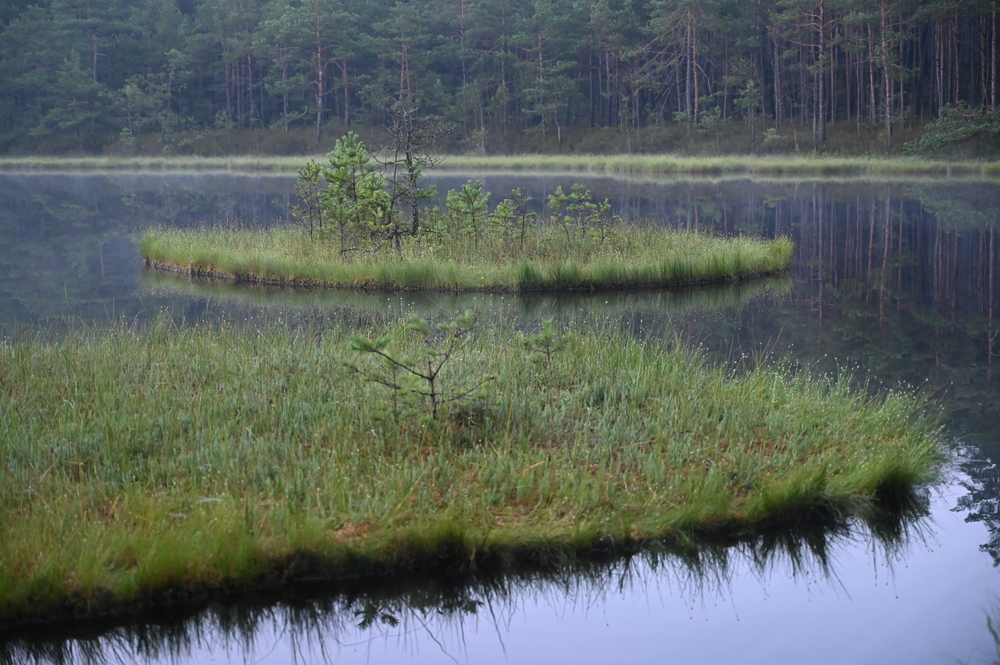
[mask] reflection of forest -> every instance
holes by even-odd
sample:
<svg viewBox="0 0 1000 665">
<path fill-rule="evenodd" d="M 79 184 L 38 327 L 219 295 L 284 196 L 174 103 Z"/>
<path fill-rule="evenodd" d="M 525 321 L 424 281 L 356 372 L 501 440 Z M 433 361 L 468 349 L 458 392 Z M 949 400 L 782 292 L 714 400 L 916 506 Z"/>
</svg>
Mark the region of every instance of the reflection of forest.
<svg viewBox="0 0 1000 665">
<path fill-rule="evenodd" d="M 1000 478 L 994 461 L 1000 459 L 1000 343 L 1000 272 L 998 265 L 997 191 L 993 188 L 924 185 L 905 188 L 905 198 L 888 195 L 877 201 L 837 204 L 816 203 L 814 224 L 799 228 L 798 288 L 794 306 L 812 312 L 811 334 L 818 351 L 856 360 L 883 382 L 924 386 L 943 407 L 949 431 L 966 440 L 963 469 L 969 475 L 968 494 L 960 499 L 956 508 L 968 513 L 967 520 L 984 522 L 992 536 L 983 546 L 1000 565 Z"/>
<path fill-rule="evenodd" d="M 287 179 L 210 176 L 171 177 L 135 175 L 78 175 L 66 176 L 0 175 L 0 320 L 0 324 L 33 323 L 72 315 L 90 321 L 119 316 L 130 318 L 143 308 L 134 286 L 143 265 L 128 234 L 149 224 L 190 225 L 211 221 L 264 225 L 285 217 L 288 202 Z"/>
<path fill-rule="evenodd" d="M 821 182 L 728 180 L 633 181 L 608 178 L 489 176 L 484 180 L 496 199 L 523 180 L 537 204 L 558 184 L 582 179 L 598 199 L 609 196 L 620 214 L 661 220 L 665 223 L 726 233 L 786 234 L 796 242 L 794 269 L 797 282 L 790 307 L 779 306 L 772 322 L 754 315 L 755 338 L 782 329 L 782 339 L 791 335 L 804 359 L 812 349 L 857 362 L 887 383 L 931 381 L 934 387 L 951 386 L 947 397 L 965 406 L 950 411 L 972 431 L 992 431 L 974 424 L 997 412 L 990 400 L 1000 349 L 1000 278 L 997 267 L 997 223 L 992 213 L 1000 202 L 1000 186 L 990 183 L 923 181 L 909 184 L 850 181 Z M 1 320 L 31 321 L 110 305 L 111 298 L 133 299 L 140 263 L 127 234 L 147 224 L 190 225 L 206 222 L 263 225 L 287 219 L 290 177 L 238 177 L 218 175 L 135 175 L 73 176 L 0 175 L 0 232 L 5 241 L 0 257 Z M 436 178 L 440 190 L 460 184 L 459 176 Z"/>
<path fill-rule="evenodd" d="M 983 547 L 1000 563 L 1000 477 L 994 461 L 1000 459 L 1000 262 L 998 218 L 1000 187 L 951 182 L 862 186 L 824 185 L 769 189 L 764 204 L 745 208 L 752 223 L 739 225 L 746 231 L 787 233 L 796 242 L 795 285 L 791 298 L 779 301 L 770 312 L 748 306 L 738 333 L 740 349 L 777 347 L 805 365 L 829 372 L 856 365 L 864 376 L 884 387 L 915 386 L 942 408 L 948 434 L 963 440 L 963 470 L 970 476 L 969 493 L 958 502 L 970 520 L 985 522 L 992 537 Z M 732 331 L 722 331 L 718 338 L 732 347 Z M 705 213 L 694 215 L 705 224 Z"/>
<path fill-rule="evenodd" d="M 732 581 L 751 574 L 765 587 L 771 577 L 793 577 L 825 582 L 835 589 L 846 582 L 836 564 L 845 551 L 863 550 L 875 566 L 890 568 L 929 537 L 927 493 L 899 497 L 848 521 L 836 517 L 762 532 L 733 540 L 703 539 L 648 543 L 640 551 L 618 554 L 601 550 L 572 561 L 540 552 L 531 565 L 505 566 L 464 577 L 412 575 L 407 579 L 367 579 L 339 582 L 312 582 L 268 592 L 257 591 L 244 599 L 206 609 L 173 607 L 160 614 L 75 627 L 47 626 L 0 636 L 0 665 L 94 665 L 106 663 L 188 662 L 208 648 L 217 655 L 225 652 L 231 662 L 255 662 L 269 649 L 271 636 L 280 635 L 293 648 L 292 663 L 337 663 L 341 648 L 360 645 L 375 648 L 387 644 L 402 652 L 419 653 L 421 646 L 459 655 L 464 651 L 462 634 L 480 620 L 494 629 L 500 640 L 519 619 L 526 598 L 572 612 L 565 599 L 574 598 L 575 611 L 584 612 L 611 597 L 649 597 L 667 586 L 680 597 L 675 602 L 684 606 L 732 595 Z"/>
</svg>

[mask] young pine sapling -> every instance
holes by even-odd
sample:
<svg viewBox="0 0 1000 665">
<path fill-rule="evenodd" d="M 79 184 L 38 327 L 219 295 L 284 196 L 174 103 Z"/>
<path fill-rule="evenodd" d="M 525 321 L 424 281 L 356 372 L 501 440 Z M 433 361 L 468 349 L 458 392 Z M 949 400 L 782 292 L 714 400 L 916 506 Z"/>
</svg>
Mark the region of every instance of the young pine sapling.
<svg viewBox="0 0 1000 665">
<path fill-rule="evenodd" d="M 323 190 L 320 179 L 323 169 L 319 163 L 311 159 L 297 174 L 297 179 L 294 189 L 303 205 L 289 205 L 295 221 L 308 229 L 310 237 L 310 241 L 314 241 L 314 230 L 318 230 L 322 234 L 323 209 L 321 205 Z"/>
<path fill-rule="evenodd" d="M 483 191 L 483 183 L 478 180 L 471 180 L 462 186 L 461 192 L 450 190 L 447 194 L 447 207 L 454 215 L 458 216 L 464 221 L 466 232 L 473 236 L 475 244 L 478 248 L 480 232 L 478 223 L 486 216 L 485 211 L 491 194 Z"/>
<path fill-rule="evenodd" d="M 330 166 L 322 168 L 322 173 L 328 185 L 322 192 L 321 207 L 329 218 L 337 222 L 342 255 L 351 250 L 349 239 L 357 232 L 367 228 L 374 235 L 388 228 L 385 217 L 391 210 L 389 194 L 385 190 L 385 178 L 379 171 L 376 163 L 358 136 L 349 131 L 345 136 L 337 140 L 333 151 L 328 154 Z"/>
<path fill-rule="evenodd" d="M 564 349 L 569 339 L 568 333 L 557 333 L 552 317 L 543 321 L 541 331 L 531 336 L 521 335 L 521 342 L 524 348 L 528 353 L 531 360 L 548 369 L 555 354 Z"/>
<path fill-rule="evenodd" d="M 375 356 L 381 360 L 381 367 L 363 367 L 348 363 L 348 368 L 368 380 L 392 389 L 394 409 L 399 399 L 411 395 L 419 396 L 428 406 L 431 416 L 436 419 L 440 407 L 444 404 L 462 400 L 473 394 L 493 377 L 486 376 L 469 389 L 461 385 L 451 386 L 443 383 L 442 372 L 448 362 L 453 359 L 474 341 L 474 332 L 477 327 L 471 309 L 453 321 L 432 327 L 427 321 L 415 315 L 410 320 L 407 330 L 417 336 L 421 342 L 417 357 L 409 358 L 395 353 L 390 347 L 391 336 L 372 339 L 359 332 L 352 337 L 351 345 L 352 351 Z"/>
</svg>

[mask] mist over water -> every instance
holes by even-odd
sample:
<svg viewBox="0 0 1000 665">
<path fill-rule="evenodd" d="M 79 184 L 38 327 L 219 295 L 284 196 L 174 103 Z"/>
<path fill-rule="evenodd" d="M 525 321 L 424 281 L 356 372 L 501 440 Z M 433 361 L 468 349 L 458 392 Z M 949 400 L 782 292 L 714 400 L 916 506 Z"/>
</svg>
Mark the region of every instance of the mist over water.
<svg viewBox="0 0 1000 665">
<path fill-rule="evenodd" d="M 176 616 L 169 611 L 130 624 L 96 624 L 0 637 L 0 662 L 280 663 L 293 662 L 769 662 L 993 662 L 999 657 L 986 618 L 1000 615 L 1000 474 L 1000 378 L 1000 184 L 959 180 L 639 180 L 567 176 L 481 175 L 494 206 L 515 186 L 529 193 L 542 213 L 546 194 L 579 181 L 624 217 L 724 234 L 787 235 L 796 243 L 791 275 L 759 282 L 667 292 L 525 297 L 478 294 L 376 294 L 248 288 L 145 272 L 130 235 L 149 224 L 191 226 L 206 223 L 263 226 L 287 223 L 292 178 L 218 175 L 0 175 L 0 335 L 10 338 L 76 326 L 100 328 L 168 316 L 179 324 L 280 325 L 319 329 L 335 320 L 363 324 L 416 314 L 441 319 L 471 307 L 485 325 L 535 326 L 549 316 L 565 327 L 598 321 L 643 336 L 679 336 L 734 367 L 781 360 L 818 373 L 852 372 L 867 390 L 916 389 L 940 412 L 954 459 L 951 481 L 890 520 L 827 525 L 812 532 L 758 537 L 757 541 L 649 553 L 562 570 L 528 571 L 516 579 L 407 580 L 405 584 L 297 588 Z M 440 206 L 447 189 L 459 188 L 468 175 L 435 175 Z"/>
</svg>

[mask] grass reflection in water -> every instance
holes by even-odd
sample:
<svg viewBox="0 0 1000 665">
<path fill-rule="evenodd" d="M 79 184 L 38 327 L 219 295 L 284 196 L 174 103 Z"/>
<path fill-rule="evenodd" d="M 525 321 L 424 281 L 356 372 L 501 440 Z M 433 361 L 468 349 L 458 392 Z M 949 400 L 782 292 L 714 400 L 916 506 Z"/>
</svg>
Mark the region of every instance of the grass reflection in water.
<svg viewBox="0 0 1000 665">
<path fill-rule="evenodd" d="M 189 662 L 193 655 L 207 650 L 244 663 L 263 656 L 274 636 L 280 636 L 295 663 L 334 663 L 345 648 L 368 650 L 385 647 L 415 653 L 424 648 L 462 656 L 465 634 L 476 621 L 501 640 L 518 618 L 527 597 L 561 608 L 570 597 L 579 611 L 594 607 L 610 598 L 630 595 L 649 596 L 666 587 L 687 606 L 729 595 L 733 577 L 748 570 L 766 587 L 771 574 L 825 580 L 836 586 L 838 551 L 851 547 L 866 549 L 877 561 L 892 563 L 929 538 L 926 492 L 897 495 L 851 519 L 833 515 L 791 528 L 767 529 L 737 537 L 649 542 L 638 552 L 618 557 L 597 549 L 588 555 L 510 571 L 482 571 L 456 576 L 429 576 L 414 580 L 354 580 L 337 584 L 310 582 L 262 593 L 233 596 L 227 604 L 202 604 L 143 614 L 127 622 L 89 622 L 67 629 L 42 628 L 0 636 L 0 665 L 101 665 L 108 662 Z"/>
</svg>

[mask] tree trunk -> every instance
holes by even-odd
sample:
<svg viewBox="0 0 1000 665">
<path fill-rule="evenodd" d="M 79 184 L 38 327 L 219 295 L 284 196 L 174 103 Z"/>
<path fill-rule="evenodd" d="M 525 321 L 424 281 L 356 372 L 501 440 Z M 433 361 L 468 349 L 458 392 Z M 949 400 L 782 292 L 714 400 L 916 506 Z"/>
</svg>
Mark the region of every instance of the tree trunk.
<svg viewBox="0 0 1000 665">
<path fill-rule="evenodd" d="M 887 153 L 891 145 L 892 127 L 892 110 L 891 106 L 892 90 L 892 84 L 889 69 L 889 48 L 887 39 L 888 29 L 886 14 L 886 2 L 884 0 L 881 4 L 880 20 L 881 34 L 881 52 L 883 73 L 884 95 L 884 115 L 885 149 Z"/>
<path fill-rule="evenodd" d="M 320 142 L 322 137 L 323 105 L 326 91 L 325 88 L 325 66 L 323 62 L 322 43 L 320 40 L 320 34 L 319 27 L 317 24 L 316 75 L 317 73 L 316 96 L 316 115 L 314 136 L 317 146 Z"/>
<path fill-rule="evenodd" d="M 341 64 L 343 76 L 344 109 L 344 124 L 345 128 L 350 126 L 350 114 L 349 112 L 350 106 L 348 64 L 346 57 Z"/>
<path fill-rule="evenodd" d="M 689 20 L 686 26 L 685 36 L 686 46 L 686 66 L 685 83 L 686 87 L 685 92 L 685 109 L 690 122 L 694 117 L 693 88 L 693 56 L 692 28 Z"/>
<path fill-rule="evenodd" d="M 819 1 L 819 30 L 817 84 L 816 117 L 818 142 L 826 141 L 826 111 L 825 68 L 827 64 L 826 41 L 826 16 L 824 0 Z"/>
<path fill-rule="evenodd" d="M 231 87 L 230 78 L 230 73 L 231 67 L 227 61 L 224 65 L 224 75 L 226 98 L 226 107 L 227 119 L 232 119 Z"/>
<path fill-rule="evenodd" d="M 772 37 L 773 47 L 773 65 L 774 87 L 774 104 L 776 129 L 780 131 L 783 117 L 782 108 L 782 92 L 780 62 L 780 53 L 777 33 Z"/>
<path fill-rule="evenodd" d="M 248 112 L 250 129 L 253 129 L 254 125 L 255 108 L 254 104 L 253 87 L 252 66 L 251 55 L 248 49 L 247 57 L 247 61 L 248 101 Z"/>
<path fill-rule="evenodd" d="M 869 118 L 873 123 L 876 119 L 876 115 L 877 111 L 874 72 L 874 59 L 875 53 L 873 31 L 872 25 L 869 22 L 868 27 L 869 56 L 868 60 L 869 66 Z"/>
<path fill-rule="evenodd" d="M 694 107 L 693 120 L 696 124 L 699 119 L 699 88 L 697 66 L 697 36 L 696 27 L 692 26 L 691 30 L 692 38 L 692 59 L 691 70 L 693 78 L 693 84 L 694 88 L 693 93 Z"/>
</svg>

